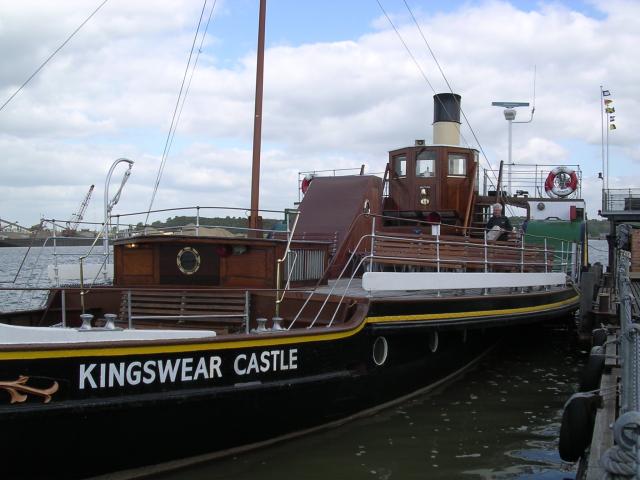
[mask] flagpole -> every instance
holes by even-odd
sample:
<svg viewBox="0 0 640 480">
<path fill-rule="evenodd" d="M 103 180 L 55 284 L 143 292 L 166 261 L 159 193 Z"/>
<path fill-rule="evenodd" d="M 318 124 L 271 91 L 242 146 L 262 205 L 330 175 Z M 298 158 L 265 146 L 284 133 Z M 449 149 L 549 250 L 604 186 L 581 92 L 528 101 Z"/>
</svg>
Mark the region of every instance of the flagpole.
<svg viewBox="0 0 640 480">
<path fill-rule="evenodd" d="M 607 122 L 606 135 L 606 164 L 607 172 L 606 179 L 607 191 L 609 188 L 609 132 L 610 128 L 609 125 L 609 121 Z"/>
<path fill-rule="evenodd" d="M 605 175 L 605 160 L 604 131 L 604 102 L 603 87 L 604 86 L 600 85 L 600 95 L 601 117 L 601 138 L 602 160 L 602 172 L 603 178 Z M 602 187 L 603 191 L 604 196 L 605 183 L 604 178 Z"/>
</svg>

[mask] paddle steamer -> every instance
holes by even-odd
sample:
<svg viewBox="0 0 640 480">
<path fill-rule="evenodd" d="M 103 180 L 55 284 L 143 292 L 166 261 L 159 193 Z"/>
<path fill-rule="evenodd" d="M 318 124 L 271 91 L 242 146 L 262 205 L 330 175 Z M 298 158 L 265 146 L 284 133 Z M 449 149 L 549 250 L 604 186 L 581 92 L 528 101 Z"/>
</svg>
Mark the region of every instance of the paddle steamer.
<svg viewBox="0 0 640 480">
<path fill-rule="evenodd" d="M 422 142 L 392 151 L 383 177 L 366 174 L 307 178 L 304 196 L 285 231 L 248 230 L 245 235 L 208 236 L 199 231 L 157 235 L 142 231 L 114 241 L 114 285 L 53 288 L 43 309 L 0 314 L 0 447 L 3 473 L 28 477 L 79 477 L 189 457 L 230 452 L 336 424 L 431 388 L 463 371 L 496 343 L 506 329 L 527 323 L 567 319 L 579 306 L 577 283 L 584 257 L 584 205 L 569 168 L 550 172 L 547 180 L 534 186 L 542 195 L 508 195 L 500 180 L 492 191 L 481 188 L 478 151 L 458 145 L 460 97 L 452 94 L 435 95 L 433 146 Z M 483 227 L 495 202 L 522 207 L 527 213 L 526 229 L 510 232 L 508 241 L 491 241 Z"/>
</svg>

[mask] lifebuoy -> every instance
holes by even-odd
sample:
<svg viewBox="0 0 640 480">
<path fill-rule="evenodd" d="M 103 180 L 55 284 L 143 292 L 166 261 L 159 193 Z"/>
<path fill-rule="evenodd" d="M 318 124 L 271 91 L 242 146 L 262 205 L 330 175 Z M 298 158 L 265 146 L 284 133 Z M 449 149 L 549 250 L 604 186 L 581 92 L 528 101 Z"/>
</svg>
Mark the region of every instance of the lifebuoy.
<svg viewBox="0 0 640 480">
<path fill-rule="evenodd" d="M 301 188 L 302 193 L 305 194 L 314 176 L 313 174 L 307 174 L 303 179 L 302 181 Z"/>
<path fill-rule="evenodd" d="M 574 170 L 567 167 L 562 166 L 554 169 L 549 173 L 545 182 L 545 191 L 549 197 L 565 197 L 573 193 L 578 188 L 578 177 Z"/>
</svg>

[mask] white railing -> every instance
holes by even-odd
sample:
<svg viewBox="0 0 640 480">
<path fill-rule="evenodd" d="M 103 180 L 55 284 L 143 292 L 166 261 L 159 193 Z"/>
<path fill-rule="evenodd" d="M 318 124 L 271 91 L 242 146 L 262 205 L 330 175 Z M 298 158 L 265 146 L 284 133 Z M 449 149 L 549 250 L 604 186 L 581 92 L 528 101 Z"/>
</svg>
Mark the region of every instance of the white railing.
<svg viewBox="0 0 640 480">
<path fill-rule="evenodd" d="M 546 196 L 545 183 L 551 171 L 560 165 L 538 164 L 514 164 L 510 165 L 505 163 L 503 167 L 502 178 L 502 188 L 503 196 L 528 197 L 542 197 Z M 494 188 L 492 179 L 497 179 L 499 175 L 499 170 L 485 169 L 483 179 L 483 195 L 488 195 L 490 188 Z M 578 181 L 578 188 L 570 196 L 570 198 L 582 198 L 581 186 L 582 184 L 582 173 L 579 165 L 563 165 L 563 166 L 575 171 Z"/>
<path fill-rule="evenodd" d="M 637 214 L 640 210 L 640 188 L 628 188 L 626 189 L 605 189 L 602 193 L 602 212 L 633 212 Z"/>
<path fill-rule="evenodd" d="M 376 219 L 384 216 L 367 214 L 371 219 L 371 233 L 362 236 L 352 250 L 340 273 L 331 286 L 317 312 L 307 328 L 313 328 L 333 295 L 341 295 L 327 326 L 332 325 L 355 278 L 365 270 L 371 271 L 390 265 L 413 271 L 424 269 L 440 272 L 453 266 L 466 270 L 470 269 L 487 273 L 494 271 L 517 271 L 521 273 L 537 271 L 547 273 L 565 273 L 577 282 L 580 270 L 580 246 L 574 242 L 556 238 L 518 235 L 517 241 L 512 245 L 504 243 L 499 244 L 489 241 L 484 229 L 482 241 L 473 241 L 467 236 L 460 236 L 460 240 L 443 239 L 441 235 L 425 236 L 411 236 L 379 234 L 376 229 Z M 446 255 L 450 247 L 457 249 L 464 248 L 477 254 L 462 258 Z M 293 328 L 317 291 L 313 291 L 309 295 L 293 319 L 289 328 Z M 396 254 L 385 252 L 378 248 L 383 241 L 391 241 L 396 243 Z M 540 238 L 540 243 L 536 245 L 525 245 L 525 237 Z M 549 238 L 560 244 L 560 249 L 551 249 L 546 245 Z M 346 285 L 340 286 L 340 281 L 344 278 L 348 278 Z M 536 252 L 538 258 L 531 258 L 530 251 Z M 483 289 L 483 294 L 488 294 L 487 289 Z M 402 244 L 408 247 L 403 251 Z M 466 228 L 470 231 L 476 229 Z"/>
</svg>

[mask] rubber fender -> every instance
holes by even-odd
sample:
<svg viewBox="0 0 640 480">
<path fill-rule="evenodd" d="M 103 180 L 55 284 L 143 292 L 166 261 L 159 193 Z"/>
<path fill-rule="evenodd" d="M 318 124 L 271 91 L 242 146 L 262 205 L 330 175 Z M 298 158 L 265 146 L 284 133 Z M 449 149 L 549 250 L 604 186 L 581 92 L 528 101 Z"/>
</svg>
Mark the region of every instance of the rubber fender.
<svg viewBox="0 0 640 480">
<path fill-rule="evenodd" d="M 592 331 L 592 346 L 602 346 L 606 342 L 608 334 L 607 330 L 604 328 L 597 328 Z"/>
<path fill-rule="evenodd" d="M 586 448 L 590 445 L 594 426 L 596 410 L 598 405 L 597 396 L 592 394 L 578 393 L 572 395 L 565 405 L 562 417 L 558 449 L 560 457 L 565 461 L 570 462 L 576 462 L 583 454 Z"/>
<path fill-rule="evenodd" d="M 580 380 L 579 391 L 582 392 L 594 391 L 599 389 L 605 363 L 605 355 L 601 346 L 595 346 L 592 350 L 585 366 L 581 373 Z"/>
</svg>

